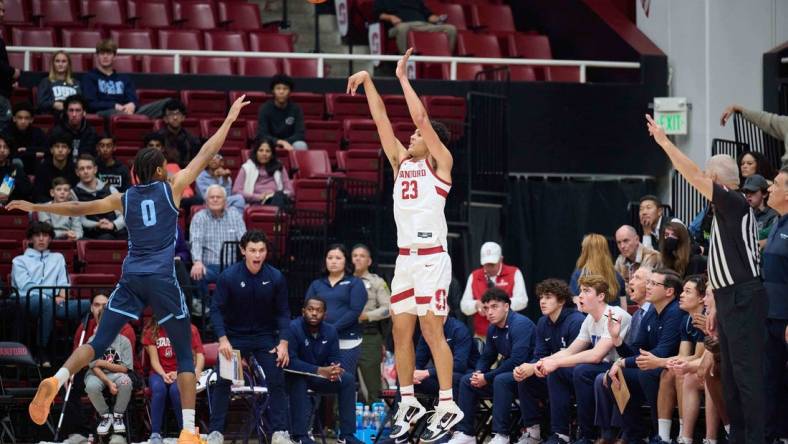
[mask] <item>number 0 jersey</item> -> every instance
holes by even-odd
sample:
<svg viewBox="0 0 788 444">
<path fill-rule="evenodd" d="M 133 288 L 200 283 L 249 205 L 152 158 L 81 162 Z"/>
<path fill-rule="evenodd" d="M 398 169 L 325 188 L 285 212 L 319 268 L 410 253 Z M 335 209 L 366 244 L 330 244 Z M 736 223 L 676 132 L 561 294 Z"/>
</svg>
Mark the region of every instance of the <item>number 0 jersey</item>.
<svg viewBox="0 0 788 444">
<path fill-rule="evenodd" d="M 446 249 L 447 226 L 444 210 L 446 200 L 452 185 L 438 177 L 427 159 L 418 160 L 406 159 L 401 164 L 394 185 L 393 195 L 394 207 L 394 216 L 397 228 L 398 248 L 417 248 L 441 246 Z"/>
<path fill-rule="evenodd" d="M 175 205 L 169 183 L 161 181 L 157 181 L 146 184 L 132 186 L 126 192 L 123 198 L 124 216 L 126 221 L 128 233 L 128 255 L 124 261 L 122 270 L 124 274 L 149 274 L 154 273 L 172 275 L 174 268 L 173 262 L 175 246 L 177 238 L 177 221 L 179 213 Z"/>
</svg>

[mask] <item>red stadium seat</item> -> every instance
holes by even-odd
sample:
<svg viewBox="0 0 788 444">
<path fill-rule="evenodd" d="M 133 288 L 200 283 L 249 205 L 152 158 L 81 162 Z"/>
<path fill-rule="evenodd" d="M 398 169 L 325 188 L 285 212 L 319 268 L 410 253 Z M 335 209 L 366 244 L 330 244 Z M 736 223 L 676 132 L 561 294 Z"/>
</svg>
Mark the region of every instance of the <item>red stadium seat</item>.
<svg viewBox="0 0 788 444">
<path fill-rule="evenodd" d="M 9 25 L 27 25 L 31 24 L 31 14 L 29 1 L 25 0 L 4 0 L 5 14 L 3 21 L 4 24 Z"/>
<path fill-rule="evenodd" d="M 0 208 L 0 239 L 15 239 L 19 241 L 26 238 L 26 233 L 29 223 L 29 217 L 26 212 L 18 211 L 9 211 L 3 208 Z"/>
<path fill-rule="evenodd" d="M 476 79 L 478 73 L 484 71 L 484 67 L 480 64 L 461 63 L 457 65 L 456 76 L 456 80 L 472 81 Z M 441 67 L 443 79 L 450 79 L 450 66 L 444 63 Z M 487 80 L 485 77 L 479 80 Z"/>
<path fill-rule="evenodd" d="M 233 75 L 235 70 L 234 65 L 234 59 L 227 57 L 192 57 L 190 63 L 190 69 L 192 74 L 217 75 Z"/>
<path fill-rule="evenodd" d="M 299 105 L 302 109 L 305 120 L 320 120 L 324 118 L 325 112 L 325 97 L 321 94 L 301 92 L 293 92 L 290 96 L 290 100 Z"/>
<path fill-rule="evenodd" d="M 258 123 L 256 119 L 256 113 L 255 117 L 251 117 L 251 118 L 247 116 L 246 124 L 247 134 L 247 139 L 250 141 L 255 141 L 257 133 L 259 127 Z M 245 158 L 244 160 L 248 159 L 248 154 L 244 156 Z M 250 107 L 246 107 L 245 109 Z"/>
<path fill-rule="evenodd" d="M 245 36 L 241 32 L 231 31 L 208 31 L 204 33 L 205 50 L 228 51 L 247 51 L 247 44 Z"/>
<path fill-rule="evenodd" d="M 332 172 L 330 159 L 327 152 L 323 150 L 316 150 L 311 149 L 307 150 L 300 150 L 292 151 L 298 165 L 298 177 L 309 179 L 336 176 L 344 176 L 344 174 Z"/>
<path fill-rule="evenodd" d="M 217 3 L 219 23 L 228 29 L 242 31 L 253 31 L 261 29 L 261 25 L 262 21 L 258 4 L 246 2 L 230 1 L 220 1 Z"/>
<path fill-rule="evenodd" d="M 329 158 L 333 160 L 341 146 L 342 140 L 342 127 L 340 122 L 336 121 L 305 120 L 305 138 L 310 150 L 324 150 L 329 154 Z"/>
<path fill-rule="evenodd" d="M 142 60 L 143 71 L 149 73 L 153 73 L 170 74 L 174 73 L 174 69 L 175 63 L 174 56 L 149 56 L 145 55 Z M 181 58 L 180 63 L 180 72 L 185 73 L 185 62 L 184 58 Z"/>
<path fill-rule="evenodd" d="M 116 30 L 114 29 L 110 31 L 110 38 L 117 43 L 120 48 L 151 49 L 156 48 L 155 34 L 148 29 L 122 29 Z"/>
<path fill-rule="evenodd" d="M 93 68 L 92 55 L 88 56 L 85 56 L 81 54 L 70 54 L 71 64 L 71 68 L 73 72 L 85 72 Z M 41 70 L 45 72 L 49 71 L 54 53 L 49 54 L 42 54 L 41 65 Z M 36 124 L 38 124 L 38 119 L 36 119 Z"/>
<path fill-rule="evenodd" d="M 12 267 L 13 258 L 22 254 L 24 250 L 23 250 L 21 241 L 18 239 L 0 239 L 0 275 L 4 278 L 10 274 Z M 10 281 L 6 284 L 10 285 Z"/>
<path fill-rule="evenodd" d="M 26 101 L 31 102 L 33 101 L 31 89 L 17 86 L 13 88 L 12 93 L 10 100 L 11 103 L 14 104 Z"/>
<path fill-rule="evenodd" d="M 410 143 L 410 136 L 414 133 L 416 128 L 414 123 L 410 122 L 401 121 L 401 122 L 393 122 L 393 128 L 396 138 L 402 143 L 404 147 L 408 147 Z"/>
<path fill-rule="evenodd" d="M 9 60 L 9 64 L 14 67 L 19 67 L 20 71 L 23 69 L 24 63 L 24 53 L 20 52 L 9 52 L 8 55 Z M 40 55 L 32 54 L 30 61 L 30 71 L 36 71 L 40 70 Z"/>
<path fill-rule="evenodd" d="M 336 171 L 341 172 L 346 172 L 347 166 L 347 157 L 348 151 L 336 151 Z"/>
<path fill-rule="evenodd" d="M 99 273 L 80 273 L 70 275 L 71 286 L 98 286 L 112 288 L 117 284 L 118 280 L 115 274 Z"/>
<path fill-rule="evenodd" d="M 329 194 L 328 179 L 322 178 L 320 179 L 297 179 L 294 181 L 295 195 L 295 208 L 300 209 L 318 211 L 325 213 L 330 221 L 334 217 L 330 212 L 331 210 Z"/>
<path fill-rule="evenodd" d="M 251 51 L 260 52 L 294 52 L 294 34 L 279 34 L 263 32 L 251 32 L 249 35 L 249 47 Z"/>
<path fill-rule="evenodd" d="M 239 91 L 230 91 L 228 97 L 229 103 L 233 103 L 238 98 L 242 95 L 246 94 L 246 100 L 251 102 L 249 106 L 244 107 L 239 116 L 239 119 L 253 120 L 256 121 L 258 114 L 259 107 L 272 97 L 268 93 L 259 91 L 251 91 L 247 92 Z"/>
<path fill-rule="evenodd" d="M 362 150 L 350 149 L 346 152 L 345 165 L 345 173 L 347 177 L 374 182 L 378 184 L 382 182 L 382 163 L 381 150 Z"/>
<path fill-rule="evenodd" d="M 81 240 L 77 242 L 78 255 L 81 262 L 85 264 L 84 273 L 93 273 L 112 274 L 119 280 L 122 263 L 128 252 L 128 243 L 124 240 L 111 241 L 93 240 Z"/>
<path fill-rule="evenodd" d="M 218 362 L 218 342 L 209 343 L 203 344 L 204 358 L 204 362 L 205 368 L 211 368 L 215 366 Z"/>
<path fill-rule="evenodd" d="M 144 116 L 138 115 L 115 115 L 110 118 L 110 132 L 115 139 L 117 145 L 133 145 L 140 146 L 144 136 L 153 131 L 153 121 Z"/>
<path fill-rule="evenodd" d="M 136 26 L 140 28 L 165 28 L 172 25 L 172 19 L 171 2 L 164 0 L 128 0 L 128 20 Z"/>
<path fill-rule="evenodd" d="M 182 24 L 185 28 L 199 30 L 213 30 L 217 28 L 216 12 L 212 1 L 194 0 L 196 1 L 177 1 L 173 2 L 173 15 L 175 23 Z"/>
<path fill-rule="evenodd" d="M 225 92 L 221 91 L 191 90 L 183 90 L 181 93 L 181 100 L 188 110 L 191 117 L 197 117 L 201 118 L 206 117 L 224 116 L 228 109 Z"/>
<path fill-rule="evenodd" d="M 139 104 L 142 105 L 164 99 L 178 99 L 178 95 L 177 91 L 173 90 L 159 89 L 137 89 L 137 93 Z"/>
<path fill-rule="evenodd" d="M 576 83 L 580 82 L 580 72 L 579 67 L 567 66 L 553 66 L 545 68 L 545 80 L 553 82 L 561 82 Z"/>
<path fill-rule="evenodd" d="M 242 57 L 238 59 L 238 74 L 244 76 L 251 76 L 270 77 L 283 71 L 280 60 L 271 58 L 252 58 Z"/>
<path fill-rule="evenodd" d="M 454 120 L 465 121 L 466 105 L 465 101 L 462 97 L 448 96 L 423 96 L 422 101 L 427 109 L 428 115 L 432 118 L 443 120 Z"/>
<path fill-rule="evenodd" d="M 515 33 L 508 36 L 508 56 L 511 57 L 539 59 L 553 59 L 550 43 L 548 37 L 544 35 L 539 35 L 519 33 Z"/>
<path fill-rule="evenodd" d="M 20 46 L 33 46 L 50 47 L 57 46 L 56 34 L 54 28 L 24 28 L 16 27 L 12 29 L 12 38 L 15 45 Z"/>
<path fill-rule="evenodd" d="M 364 119 L 371 118 L 371 116 L 366 98 L 361 95 L 352 96 L 348 94 L 340 93 L 330 93 L 326 95 L 326 107 L 327 113 L 333 120 L 343 120 L 346 118 L 359 118 Z"/>
<path fill-rule="evenodd" d="M 412 122 L 412 118 L 408 109 L 406 101 L 403 95 L 383 95 L 382 97 L 388 117 L 392 122 L 399 121 L 403 121 Z"/>
<path fill-rule="evenodd" d="M 37 21 L 40 26 L 52 25 L 57 26 L 80 25 L 76 3 L 74 0 L 32 0 L 32 16 Z"/>
<path fill-rule="evenodd" d="M 227 137 L 225 142 L 225 146 L 235 146 L 239 148 L 243 148 L 246 147 L 247 134 L 246 129 L 246 122 L 240 119 L 235 121 L 228 132 Z M 211 137 L 224 122 L 224 118 L 207 118 L 205 119 L 201 119 L 200 124 L 201 133 L 202 137 L 206 139 Z"/>
<path fill-rule="evenodd" d="M 286 74 L 292 77 L 318 77 L 318 62 L 314 59 L 283 59 L 283 69 Z M 324 76 L 328 72 L 324 70 Z"/>
<path fill-rule="evenodd" d="M 35 116 L 35 126 L 42 129 L 46 132 L 50 131 L 54 125 L 54 116 L 51 114 L 40 114 Z"/>
<path fill-rule="evenodd" d="M 159 48 L 164 49 L 197 50 L 202 50 L 202 39 L 200 31 L 195 30 L 177 29 L 179 30 L 167 29 L 159 29 L 158 34 Z"/>
<path fill-rule="evenodd" d="M 61 30 L 61 39 L 64 47 L 81 48 L 95 48 L 96 44 L 104 38 L 103 34 L 100 30 L 96 29 L 65 28 Z M 71 55 L 73 60 L 74 55 Z"/>
<path fill-rule="evenodd" d="M 509 5 L 485 5 L 472 8 L 471 24 L 474 27 L 482 28 L 488 31 L 508 31 L 512 32 L 516 31 L 513 17 L 511 9 Z"/>
<path fill-rule="evenodd" d="M 429 7 L 432 13 L 438 15 L 446 15 L 447 17 L 446 23 L 449 24 L 454 25 L 456 29 L 461 30 L 467 29 L 467 20 L 462 6 L 458 4 L 440 3 L 430 3 Z"/>
<path fill-rule="evenodd" d="M 93 26 L 123 26 L 127 25 L 126 12 L 126 2 L 114 0 L 80 0 L 81 10 L 81 17 L 88 20 L 88 23 Z"/>
<path fill-rule="evenodd" d="M 61 253 L 66 261 L 67 270 L 70 274 L 75 271 L 75 263 L 78 257 L 77 246 L 77 242 L 72 240 L 52 240 L 49 246 L 49 250 Z"/>
<path fill-rule="evenodd" d="M 479 57 L 500 58 L 502 55 L 497 37 L 489 34 L 479 34 L 465 31 L 467 32 L 458 32 L 457 47 L 457 52 L 459 56 L 474 57 Z"/>
<path fill-rule="evenodd" d="M 283 257 L 286 248 L 287 230 L 287 219 L 285 214 L 280 214 L 277 207 L 269 206 L 247 206 L 244 212 L 244 219 L 247 229 L 257 229 L 263 231 L 272 243 L 273 251 L 269 250 L 269 255 L 275 258 Z"/>
<path fill-rule="evenodd" d="M 509 79 L 513 81 L 537 81 L 537 76 L 535 67 L 520 65 L 509 65 Z"/>
<path fill-rule="evenodd" d="M 349 149 L 360 150 L 376 150 L 381 148 L 381 145 L 376 126 L 372 119 L 353 119 L 349 118 L 344 120 L 343 125 L 344 139 L 347 141 Z"/>
<path fill-rule="evenodd" d="M 283 165 L 287 170 L 291 178 L 293 178 L 295 172 L 298 168 L 298 166 L 292 151 L 287 150 L 283 148 L 276 148 L 276 157 Z M 246 157 L 248 160 L 249 150 L 243 152 L 248 154 Z"/>
<path fill-rule="evenodd" d="M 408 45 L 414 49 L 414 53 L 419 55 L 442 56 L 451 56 L 452 54 L 446 34 L 437 32 L 426 32 L 410 31 L 408 34 Z M 435 63 L 416 63 L 417 78 L 431 78 L 435 79 L 442 78 L 442 66 L 447 64 Z"/>
</svg>

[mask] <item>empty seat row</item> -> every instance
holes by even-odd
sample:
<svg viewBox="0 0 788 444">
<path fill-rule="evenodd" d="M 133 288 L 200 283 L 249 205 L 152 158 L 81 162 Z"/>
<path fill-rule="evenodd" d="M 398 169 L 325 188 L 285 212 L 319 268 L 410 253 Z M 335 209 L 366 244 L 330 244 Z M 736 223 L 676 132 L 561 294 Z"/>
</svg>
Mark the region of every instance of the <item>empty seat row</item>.
<svg viewBox="0 0 788 444">
<path fill-rule="evenodd" d="M 221 27 L 233 30 L 251 31 L 263 29 L 259 6 L 254 3 L 231 0 L 220 1 L 204 0 L 172 1 L 164 0 L 7 0 L 5 5 L 7 13 L 5 23 L 16 25 L 64 26 L 75 25 L 126 27 L 164 27 L 177 26 L 190 29 L 211 30 Z"/>
</svg>

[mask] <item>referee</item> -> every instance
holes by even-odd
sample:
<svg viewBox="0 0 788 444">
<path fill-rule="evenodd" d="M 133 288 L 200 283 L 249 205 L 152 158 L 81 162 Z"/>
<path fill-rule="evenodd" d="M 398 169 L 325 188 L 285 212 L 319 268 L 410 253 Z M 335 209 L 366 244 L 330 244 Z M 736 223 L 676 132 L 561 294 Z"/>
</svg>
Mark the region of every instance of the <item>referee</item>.
<svg viewBox="0 0 788 444">
<path fill-rule="evenodd" d="M 788 411 L 785 407 L 788 403 L 788 376 L 785 370 L 788 359 L 788 348 L 786 344 L 788 338 L 788 165 L 780 170 L 769 190 L 768 205 L 781 216 L 773 226 L 763 253 L 763 272 L 764 284 L 769 300 L 769 307 L 766 325 L 767 331 L 764 378 L 766 386 L 766 406 L 767 416 L 766 431 L 769 441 L 780 439 L 788 439 Z"/>
<path fill-rule="evenodd" d="M 647 115 L 649 133 L 665 152 L 674 166 L 689 183 L 714 204 L 715 214 L 712 222 L 708 266 L 709 281 L 714 291 L 717 312 L 708 313 L 707 327 L 714 333 L 718 320 L 721 351 L 721 371 L 726 406 L 730 417 L 731 428 L 729 443 L 765 443 L 765 420 L 763 370 L 764 341 L 767 306 L 766 292 L 760 278 L 760 256 L 757 238 L 757 221 L 743 193 L 738 190 L 739 175 L 737 163 L 728 155 L 714 155 L 708 160 L 705 173 L 674 145 L 651 117 Z"/>
</svg>

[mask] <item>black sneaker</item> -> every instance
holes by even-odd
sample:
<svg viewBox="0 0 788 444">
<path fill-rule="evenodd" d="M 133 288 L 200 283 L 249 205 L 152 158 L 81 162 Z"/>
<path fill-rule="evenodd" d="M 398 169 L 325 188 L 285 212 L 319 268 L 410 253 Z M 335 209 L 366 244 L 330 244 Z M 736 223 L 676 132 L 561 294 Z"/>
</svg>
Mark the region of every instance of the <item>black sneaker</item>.
<svg viewBox="0 0 788 444">
<path fill-rule="evenodd" d="M 454 402 L 450 402 L 443 406 L 439 404 L 435 411 L 429 419 L 427 425 L 423 431 L 420 438 L 423 443 L 435 443 L 450 432 L 452 428 L 460 422 L 464 418 L 464 414 Z"/>
</svg>

